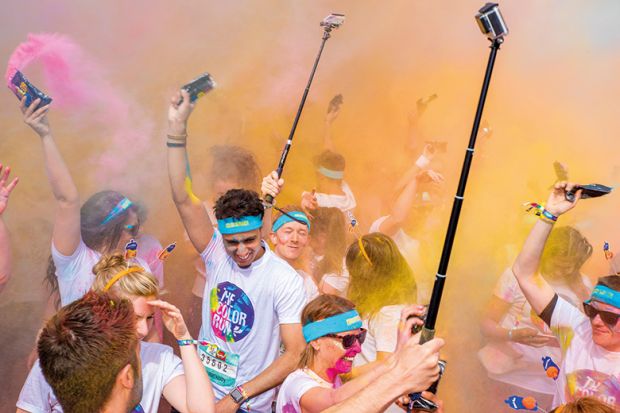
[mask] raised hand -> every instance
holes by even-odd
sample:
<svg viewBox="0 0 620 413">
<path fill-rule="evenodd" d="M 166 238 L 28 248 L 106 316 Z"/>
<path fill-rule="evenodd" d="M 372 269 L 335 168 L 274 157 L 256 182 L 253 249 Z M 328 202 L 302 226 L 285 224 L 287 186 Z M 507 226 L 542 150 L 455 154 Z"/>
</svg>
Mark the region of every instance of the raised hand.
<svg viewBox="0 0 620 413">
<path fill-rule="evenodd" d="M 2 215 L 8 205 L 8 201 L 11 193 L 19 181 L 18 177 L 14 178 L 11 182 L 7 184 L 10 172 L 10 167 L 0 164 L 0 215 Z"/>
<path fill-rule="evenodd" d="M 50 106 L 50 104 L 40 107 L 41 99 L 37 99 L 31 103 L 30 107 L 26 107 L 26 97 L 24 96 L 20 103 L 20 109 L 23 114 L 23 120 L 28 125 L 42 138 L 50 134 L 51 130 L 47 116 Z"/>
<path fill-rule="evenodd" d="M 312 214 L 308 211 L 315 210 L 318 208 L 318 201 L 315 194 L 316 190 L 314 189 L 310 192 L 302 192 L 301 207 L 302 209 L 311 220 L 313 218 Z"/>
<path fill-rule="evenodd" d="M 576 191 L 574 203 L 566 199 L 566 193 L 574 189 L 577 184 L 564 181 L 560 181 L 555 184 L 551 193 L 545 205 L 545 209 L 554 215 L 558 216 L 567 212 L 575 206 L 581 197 L 582 190 Z"/>
<path fill-rule="evenodd" d="M 284 180 L 278 177 L 277 171 L 272 171 L 270 174 L 264 177 L 261 186 L 261 190 L 263 198 L 267 195 L 271 196 L 275 199 L 281 191 L 284 184 Z"/>
<path fill-rule="evenodd" d="M 161 310 L 164 325 L 168 331 L 170 331 L 177 340 L 192 339 L 183 317 L 179 309 L 175 306 L 162 300 L 153 300 L 148 302 L 148 304 Z"/>
<path fill-rule="evenodd" d="M 182 89 L 171 98 L 171 102 L 168 110 L 169 134 L 181 135 L 186 133 L 187 122 L 195 106 L 195 103 L 190 103 L 190 98 L 189 94 L 186 90 Z M 182 103 L 178 104 L 182 97 L 183 99 Z"/>
</svg>

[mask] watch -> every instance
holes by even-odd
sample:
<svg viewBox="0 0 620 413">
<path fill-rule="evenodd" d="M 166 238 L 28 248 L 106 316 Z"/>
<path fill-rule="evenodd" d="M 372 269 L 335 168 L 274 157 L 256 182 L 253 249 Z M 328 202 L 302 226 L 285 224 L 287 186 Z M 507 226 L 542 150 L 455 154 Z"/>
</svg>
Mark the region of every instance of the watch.
<svg viewBox="0 0 620 413">
<path fill-rule="evenodd" d="M 228 394 L 232 397 L 231 398 L 236 402 L 234 403 L 240 404 L 247 400 L 248 398 L 247 392 L 245 391 L 241 385 L 239 385 Z"/>
</svg>

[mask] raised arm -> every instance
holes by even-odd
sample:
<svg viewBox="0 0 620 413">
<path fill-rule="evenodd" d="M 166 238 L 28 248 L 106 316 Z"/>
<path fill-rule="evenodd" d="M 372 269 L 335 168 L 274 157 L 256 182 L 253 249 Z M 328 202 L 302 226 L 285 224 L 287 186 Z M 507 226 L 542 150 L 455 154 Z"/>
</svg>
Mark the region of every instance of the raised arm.
<svg viewBox="0 0 620 413">
<path fill-rule="evenodd" d="M 52 241 L 55 248 L 63 255 L 69 256 L 73 254 L 79 244 L 81 236 L 80 229 L 80 201 L 78 191 L 67 166 L 58 149 L 52 135 L 47 115 L 50 105 L 39 107 L 40 99 L 35 100 L 29 107 L 25 107 L 25 96 L 20 105 L 24 121 L 39 135 L 43 147 L 44 163 L 53 194 L 57 202 L 57 210 L 54 225 Z"/>
<path fill-rule="evenodd" d="M 12 255 L 9 234 L 3 219 L 3 214 L 6 209 L 10 195 L 12 191 L 18 183 L 18 177 L 14 178 L 11 182 L 7 184 L 10 172 L 10 167 L 4 167 L 0 163 L 0 293 L 10 278 L 12 271 Z"/>
<path fill-rule="evenodd" d="M 186 150 L 187 136 L 187 123 L 194 106 L 190 101 L 189 95 L 185 90 L 181 90 L 172 97 L 168 112 L 167 158 L 169 179 L 174 203 L 178 211 L 191 242 L 199 253 L 203 252 L 212 237 L 214 231 L 203 203 L 190 191 L 191 185 L 186 180 L 189 163 Z M 178 104 L 181 97 L 183 97 L 183 102 Z"/>
<path fill-rule="evenodd" d="M 521 289 L 532 308 L 537 314 L 541 313 L 554 297 L 555 293 L 551 286 L 538 274 L 538 269 L 543 250 L 553 226 L 553 221 L 540 219 L 535 224 L 525 242 L 514 264 L 512 269 Z M 574 188 L 575 184 L 564 182 L 557 182 L 554 187 L 544 208 L 549 212 L 558 217 L 573 208 L 581 197 L 581 191 L 577 191 L 574 202 L 566 201 L 566 193 Z"/>
<path fill-rule="evenodd" d="M 379 231 L 392 236 L 400 229 L 409 216 L 412 210 L 412 206 L 415 200 L 419 185 L 426 182 L 433 182 L 439 184 L 444 181 L 443 175 L 431 170 L 421 170 L 418 166 L 414 165 L 411 170 L 416 172 L 413 177 L 405 186 L 398 196 L 395 203 L 393 205 L 388 218 L 383 221 L 379 227 Z"/>
<path fill-rule="evenodd" d="M 195 344 L 185 344 L 179 347 L 184 370 L 184 374 L 173 379 L 163 388 L 163 394 L 167 401 L 177 410 L 182 413 L 213 413 L 215 409 L 214 396 L 210 381 L 198 355 Z M 161 310 L 164 324 L 177 340 L 192 340 L 180 310 L 172 304 L 159 300 L 147 301 L 152 306 Z"/>
</svg>

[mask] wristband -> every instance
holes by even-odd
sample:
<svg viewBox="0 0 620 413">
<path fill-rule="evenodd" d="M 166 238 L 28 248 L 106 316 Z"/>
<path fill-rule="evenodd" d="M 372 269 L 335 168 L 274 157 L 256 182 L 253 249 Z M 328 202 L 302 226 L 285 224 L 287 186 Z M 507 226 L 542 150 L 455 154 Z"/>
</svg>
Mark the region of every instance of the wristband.
<svg viewBox="0 0 620 413">
<path fill-rule="evenodd" d="M 536 215 L 540 217 L 544 221 L 552 224 L 557 222 L 558 217 L 554 215 L 548 211 L 541 205 L 532 201 L 531 203 L 525 203 L 524 205 L 526 208 L 526 212 L 532 211 Z"/>
<path fill-rule="evenodd" d="M 423 154 L 419 156 L 415 163 L 415 165 L 419 167 L 420 169 L 424 169 L 429 166 L 430 162 L 430 160 Z"/>
<path fill-rule="evenodd" d="M 185 142 L 181 143 L 169 142 L 169 141 L 166 143 L 167 147 L 172 148 L 184 148 L 186 147 L 186 143 Z"/>
<path fill-rule="evenodd" d="M 186 339 L 182 340 L 177 340 L 177 343 L 179 346 L 194 345 L 192 344 L 199 345 L 197 344 L 206 345 L 208 344 L 208 342 L 199 340 L 191 339 Z"/>
<path fill-rule="evenodd" d="M 178 140 L 185 140 L 188 136 L 188 134 L 187 133 L 179 135 L 167 134 L 167 136 L 169 139 Z"/>
<path fill-rule="evenodd" d="M 241 385 L 239 385 L 229 393 L 230 397 L 238 404 L 242 404 L 244 402 L 248 399 L 248 395 L 247 393 Z"/>
</svg>

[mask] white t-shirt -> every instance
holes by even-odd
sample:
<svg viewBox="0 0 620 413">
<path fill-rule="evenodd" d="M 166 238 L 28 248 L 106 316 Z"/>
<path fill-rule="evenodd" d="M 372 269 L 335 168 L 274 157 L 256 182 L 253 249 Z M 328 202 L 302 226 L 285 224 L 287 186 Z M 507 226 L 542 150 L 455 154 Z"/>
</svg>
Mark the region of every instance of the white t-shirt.
<svg viewBox="0 0 620 413">
<path fill-rule="evenodd" d="M 302 396 L 311 389 L 316 387 L 331 388 L 338 388 L 342 384 L 338 376 L 333 385 L 319 377 L 317 374 L 307 369 L 298 369 L 291 373 L 284 381 L 279 390 L 276 407 L 276 413 L 301 413 L 302 410 L 299 404 Z"/>
<path fill-rule="evenodd" d="M 143 394 L 140 404 L 146 413 L 157 413 L 163 389 L 173 379 L 184 374 L 184 370 L 181 359 L 174 354 L 171 347 L 157 343 L 141 342 L 140 350 L 143 386 Z M 59 413 L 63 411 L 54 394 L 52 389 L 44 378 L 38 359 L 33 366 L 20 393 L 16 407 L 31 413 Z"/>
<path fill-rule="evenodd" d="M 620 412 L 620 352 L 614 352 L 608 351 L 595 344 L 592 339 L 592 328 L 589 319 L 575 307 L 559 296 L 551 320 L 551 327 L 560 341 L 562 351 L 564 355 L 558 380 L 558 388 L 554 400 L 554 407 L 580 397 L 591 396 L 611 405 Z"/>
<path fill-rule="evenodd" d="M 356 201 L 355 197 L 347 183 L 343 179 L 341 186 L 342 191 L 344 195 L 331 194 L 319 193 L 315 193 L 316 200 L 319 207 L 330 207 L 337 208 L 344 212 L 349 211 L 353 211 L 356 206 Z"/>
<path fill-rule="evenodd" d="M 78 245 L 72 256 L 62 255 L 56 248 L 53 243 L 51 248 L 52 254 L 52 258 L 56 267 L 56 276 L 58 280 L 60 299 L 61 297 L 61 305 L 65 306 L 82 297 L 91 287 L 94 281 L 95 277 L 92 270 L 101 257 L 100 253 L 87 247 L 81 239 Z M 148 264 L 140 257 L 136 257 L 135 261 L 146 270 L 150 272 L 151 270 Z M 163 279 L 158 281 L 163 283 Z"/>
<path fill-rule="evenodd" d="M 501 343 L 497 342 L 490 342 L 477 354 L 492 379 L 524 388 L 529 390 L 552 395 L 556 393 L 556 384 L 546 376 L 541 360 L 545 356 L 551 357 L 557 364 L 561 359 L 560 348 L 556 346 L 534 347 L 518 343 L 510 342 Z M 532 309 L 520 288 L 511 268 L 507 268 L 496 284 L 493 295 L 510 305 L 509 309 L 500 324 L 503 328 L 510 329 L 514 327 L 530 327 L 538 330 L 543 334 L 549 335 L 554 334 L 544 322 Z M 554 283 L 552 287 L 558 295 L 574 305 L 578 305 L 581 301 L 577 295 L 565 285 Z M 582 276 L 583 283 L 591 290 L 591 284 L 587 277 Z"/>
<path fill-rule="evenodd" d="M 306 302 L 310 302 L 320 294 L 320 293 L 316 284 L 314 281 L 313 277 L 309 274 L 302 270 L 297 270 L 298 274 L 302 277 L 305 291 L 306 295 Z"/>
<path fill-rule="evenodd" d="M 235 386 L 248 382 L 259 374 L 275 361 L 278 356 L 281 339 L 279 325 L 300 323 L 301 312 L 306 302 L 305 292 L 302 279 L 288 263 L 275 255 L 263 241 L 265 254 L 247 268 L 240 268 L 226 252 L 220 232 L 216 230 L 211 241 L 201 254 L 208 274 L 203 297 L 202 322 L 200 337 L 232 356 L 232 360 L 238 357 L 236 377 L 224 376 L 216 377 L 209 371 L 215 394 L 218 400 L 228 394 Z M 253 398 L 243 404 L 242 409 L 260 412 L 270 412 L 275 390 L 271 389 Z"/>
<path fill-rule="evenodd" d="M 367 329 L 367 333 L 366 338 L 362 346 L 362 351 L 355 357 L 353 366 L 361 366 L 369 363 L 375 361 L 377 352 L 387 352 L 392 353 L 396 350 L 398 329 L 402 309 L 406 306 L 402 305 L 391 305 L 382 307 L 372 318 L 363 320 L 363 328 Z M 384 411 L 390 413 L 403 413 L 401 409 L 393 403 Z"/>
</svg>

